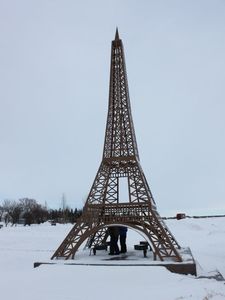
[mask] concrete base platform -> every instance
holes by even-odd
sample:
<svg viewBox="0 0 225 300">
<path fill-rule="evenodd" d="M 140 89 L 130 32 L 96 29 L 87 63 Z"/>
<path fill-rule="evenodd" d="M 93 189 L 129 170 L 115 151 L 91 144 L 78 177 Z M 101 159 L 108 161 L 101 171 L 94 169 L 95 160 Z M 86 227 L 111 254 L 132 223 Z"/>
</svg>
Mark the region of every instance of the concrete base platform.
<svg viewBox="0 0 225 300">
<path fill-rule="evenodd" d="M 189 248 L 181 248 L 179 251 L 182 257 L 183 261 L 181 262 L 175 262 L 171 260 L 161 261 L 153 261 L 153 253 L 150 251 L 148 251 L 146 257 L 143 257 L 142 251 L 128 251 L 128 253 L 109 257 L 107 251 L 103 250 L 97 251 L 96 255 L 91 255 L 90 250 L 84 250 L 78 251 L 76 255 L 74 260 L 65 260 L 59 259 L 51 260 L 43 262 L 34 262 L 34 268 L 38 267 L 41 265 L 57 265 L 55 264 L 64 265 L 68 265 L 101 266 L 110 266 L 143 267 L 157 267 L 157 266 L 166 268 L 173 273 L 197 275 L 196 264 Z"/>
<path fill-rule="evenodd" d="M 174 273 L 182 274 L 186 275 L 190 274 L 191 275 L 197 275 L 196 272 L 196 265 L 194 264 L 185 264 L 181 263 L 177 264 L 162 264 L 164 263 L 158 264 L 135 264 L 137 263 L 129 264 L 119 264 L 121 263 L 114 264 L 110 264 L 98 263 L 100 264 L 94 263 L 93 264 L 87 263 L 64 263 L 64 265 L 72 265 L 77 266 L 75 265 L 98 266 L 116 266 L 133 267 L 131 266 L 139 267 L 137 266 L 145 267 L 149 266 L 154 267 L 159 266 L 164 267 L 170 271 Z M 34 268 L 38 267 L 41 265 L 54 265 L 58 263 L 56 262 L 34 262 Z"/>
</svg>

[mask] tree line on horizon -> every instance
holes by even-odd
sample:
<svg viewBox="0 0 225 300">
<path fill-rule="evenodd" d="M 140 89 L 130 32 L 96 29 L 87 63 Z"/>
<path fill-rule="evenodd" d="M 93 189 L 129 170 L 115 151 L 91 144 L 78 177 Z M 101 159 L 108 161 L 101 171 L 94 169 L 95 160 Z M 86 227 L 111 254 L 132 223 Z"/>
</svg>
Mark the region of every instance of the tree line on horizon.
<svg viewBox="0 0 225 300">
<path fill-rule="evenodd" d="M 49 221 L 53 223 L 75 223 L 77 219 L 81 214 L 82 210 L 77 208 L 73 209 L 67 207 L 56 209 L 48 209 L 47 207 L 40 204 L 34 199 L 27 198 L 23 198 L 18 200 L 7 200 L 9 199 L 4 200 L 0 206 L 0 221 L 5 223 L 6 227 L 9 224 L 13 225 L 22 224 L 24 225 L 39 224 Z"/>
</svg>

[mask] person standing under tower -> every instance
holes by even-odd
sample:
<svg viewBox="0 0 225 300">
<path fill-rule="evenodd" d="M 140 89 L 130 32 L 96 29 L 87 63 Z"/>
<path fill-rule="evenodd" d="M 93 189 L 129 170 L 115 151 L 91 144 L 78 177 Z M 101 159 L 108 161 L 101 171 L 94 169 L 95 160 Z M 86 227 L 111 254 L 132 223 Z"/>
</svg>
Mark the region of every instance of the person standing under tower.
<svg viewBox="0 0 225 300">
<path fill-rule="evenodd" d="M 127 251 L 126 241 L 127 233 L 127 227 L 121 226 L 119 228 L 120 245 L 121 248 L 120 253 L 126 253 Z"/>
<path fill-rule="evenodd" d="M 118 241 L 119 235 L 119 227 L 117 226 L 111 226 L 107 228 L 109 229 L 108 230 L 110 237 L 110 250 L 109 255 L 118 255 L 119 253 Z"/>
</svg>

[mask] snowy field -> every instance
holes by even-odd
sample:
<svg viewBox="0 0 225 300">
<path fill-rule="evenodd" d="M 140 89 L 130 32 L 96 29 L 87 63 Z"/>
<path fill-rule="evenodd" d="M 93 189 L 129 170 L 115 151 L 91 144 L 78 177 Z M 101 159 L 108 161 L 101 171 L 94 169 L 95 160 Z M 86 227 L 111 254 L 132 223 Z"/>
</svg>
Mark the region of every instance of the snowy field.
<svg viewBox="0 0 225 300">
<path fill-rule="evenodd" d="M 16 300 L 93 300 L 101 299 L 120 300 L 154 299 L 152 300 L 189 299 L 194 300 L 225 299 L 225 286 L 224 281 L 216 281 L 215 279 L 199 278 L 189 275 L 182 275 L 171 273 L 163 267 L 93 266 L 43 265 L 34 269 L 32 264 L 36 261 L 47 261 L 70 229 L 72 225 L 63 225 L 51 226 L 47 223 L 42 225 L 34 225 L 30 227 L 19 226 L 15 227 L 5 227 L 0 230 L 0 291 L 1 299 Z M 225 218 L 210 218 L 204 219 L 166 220 L 166 222 L 181 246 L 189 246 L 197 263 L 198 275 L 209 274 L 217 269 L 225 278 Z M 144 239 L 129 229 L 128 234 L 128 251 L 133 251 L 133 245 Z M 87 256 L 88 260 L 92 259 L 96 261 L 101 258 L 101 250 L 94 256 Z"/>
</svg>

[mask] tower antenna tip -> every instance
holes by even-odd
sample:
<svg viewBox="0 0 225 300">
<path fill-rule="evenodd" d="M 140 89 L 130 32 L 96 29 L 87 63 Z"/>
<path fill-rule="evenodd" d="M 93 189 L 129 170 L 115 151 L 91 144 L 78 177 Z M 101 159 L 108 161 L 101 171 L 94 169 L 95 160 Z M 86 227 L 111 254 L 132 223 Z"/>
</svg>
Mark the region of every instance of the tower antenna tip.
<svg viewBox="0 0 225 300">
<path fill-rule="evenodd" d="M 119 36 L 118 27 L 116 27 L 116 29 L 115 40 L 119 40 Z"/>
</svg>

